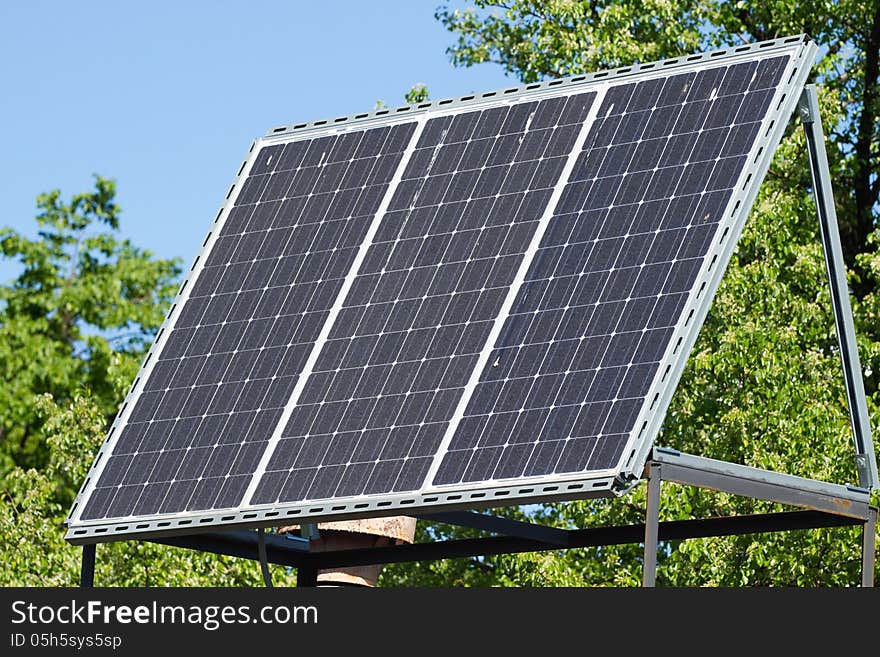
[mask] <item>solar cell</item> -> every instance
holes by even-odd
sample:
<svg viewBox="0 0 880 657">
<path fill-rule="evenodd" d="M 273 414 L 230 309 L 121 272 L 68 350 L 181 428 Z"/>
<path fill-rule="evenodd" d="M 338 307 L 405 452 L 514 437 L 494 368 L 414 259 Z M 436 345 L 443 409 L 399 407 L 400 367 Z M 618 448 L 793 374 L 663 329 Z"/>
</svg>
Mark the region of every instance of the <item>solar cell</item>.
<svg viewBox="0 0 880 657">
<path fill-rule="evenodd" d="M 662 422 L 663 413 L 815 52 L 815 45 L 798 37 L 737 49 L 434 104 L 277 130 L 258 142 L 245 165 L 71 511 L 69 538 L 184 530 L 193 523 L 242 524 L 300 516 L 364 515 L 437 504 L 466 506 L 489 496 L 511 500 L 551 498 L 570 490 L 602 495 L 634 478 Z"/>
</svg>

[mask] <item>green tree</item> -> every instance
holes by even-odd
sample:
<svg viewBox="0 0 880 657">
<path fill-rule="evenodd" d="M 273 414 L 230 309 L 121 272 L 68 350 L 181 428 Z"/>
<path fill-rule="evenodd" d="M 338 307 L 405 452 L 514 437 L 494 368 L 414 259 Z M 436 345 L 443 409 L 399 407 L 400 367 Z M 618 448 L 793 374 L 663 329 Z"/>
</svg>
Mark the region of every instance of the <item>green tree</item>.
<svg viewBox="0 0 880 657">
<path fill-rule="evenodd" d="M 97 176 L 94 189 L 65 201 L 57 190 L 37 198 L 37 236 L 34 240 L 8 228 L 0 230 L 0 254 L 21 264 L 19 276 L 0 290 L 0 481 L 0 585 L 72 585 L 78 581 L 80 550 L 65 543 L 62 522 L 153 337 L 177 287 L 180 270 L 177 261 L 160 259 L 118 237 L 120 211 L 116 203 L 114 182 Z M 258 570 L 247 562 L 134 541 L 101 546 L 96 579 L 102 585 L 238 585 L 258 583 Z M 287 571 L 275 573 L 280 583 L 290 580 Z"/>
<path fill-rule="evenodd" d="M 449 56 L 458 67 L 493 62 L 524 82 L 676 56 L 704 49 L 807 32 L 821 45 L 822 58 L 814 70 L 814 80 L 821 84 L 821 105 L 826 128 L 843 239 L 872 417 L 877 425 L 877 381 L 880 352 L 880 301 L 876 292 L 880 271 L 876 222 L 880 185 L 877 173 L 880 156 L 880 3 L 870 0 L 753 3 L 720 1 L 473 0 L 469 9 L 439 8 L 436 16 L 456 37 Z M 658 443 L 697 454 L 832 481 L 856 481 L 856 476 L 840 367 L 801 131 L 793 122 L 773 164 L 669 410 Z M 859 565 L 858 533 L 850 528 L 768 535 L 703 539 L 669 544 L 661 551 L 657 582 L 674 585 L 847 585 L 857 581 Z M 616 546 L 596 549 L 507 556 L 387 568 L 384 584 L 434 584 L 635 585 L 641 580 L 640 547 Z M 622 499 L 547 505 L 528 512 L 539 521 L 568 528 L 643 522 L 645 490 L 643 486 Z M 672 519 L 759 512 L 774 509 L 773 505 L 666 484 L 661 501 L 661 518 Z M 419 528 L 422 540 L 467 535 L 471 532 L 426 525 Z"/>
<path fill-rule="evenodd" d="M 16 279 L 0 288 L 0 430 L 2 449 L 0 472 L 14 465 L 45 467 L 48 457 L 40 419 L 33 400 L 39 393 L 50 393 L 60 402 L 70 401 L 78 390 L 87 388 L 106 419 L 115 415 L 124 388 L 130 383 L 151 337 L 162 321 L 165 309 L 173 294 L 180 271 L 176 261 L 158 259 L 117 236 L 120 211 L 115 201 L 115 182 L 96 176 L 94 190 L 63 200 L 58 190 L 37 197 L 37 236 L 32 239 L 10 228 L 0 229 L 0 256 L 20 262 L 21 269 Z"/>
<path fill-rule="evenodd" d="M 409 104 L 415 104 L 422 103 L 429 100 L 429 92 L 427 86 L 423 83 L 416 83 L 405 95 L 405 101 Z"/>
</svg>

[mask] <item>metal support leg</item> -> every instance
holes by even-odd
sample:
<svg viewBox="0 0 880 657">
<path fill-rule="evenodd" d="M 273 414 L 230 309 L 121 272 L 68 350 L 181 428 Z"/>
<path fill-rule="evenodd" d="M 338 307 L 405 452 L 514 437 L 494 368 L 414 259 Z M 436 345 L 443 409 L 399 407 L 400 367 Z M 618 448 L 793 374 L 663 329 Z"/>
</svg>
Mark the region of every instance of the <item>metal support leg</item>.
<svg viewBox="0 0 880 657">
<path fill-rule="evenodd" d="M 265 537 L 265 531 L 262 527 L 257 530 L 258 544 L 258 556 L 265 587 L 273 587 L 271 573 L 269 569 Z"/>
<path fill-rule="evenodd" d="M 656 575 L 658 540 L 659 508 L 661 480 L 661 465 L 654 463 L 650 463 L 647 468 L 647 477 L 648 481 L 643 565 L 643 587 L 654 587 L 656 583 Z"/>
<path fill-rule="evenodd" d="M 806 85 L 799 103 L 799 113 L 805 132 L 813 185 L 813 195 L 816 203 L 819 222 L 844 375 L 849 412 L 856 450 L 856 461 L 860 486 L 867 489 L 877 488 L 880 484 L 874 452 L 869 418 L 850 302 L 828 163 L 816 89 L 815 85 Z"/>
<path fill-rule="evenodd" d="M 306 560 L 297 568 L 297 587 L 316 587 L 317 585 L 318 567 L 310 560 Z"/>
<path fill-rule="evenodd" d="M 94 586 L 94 575 L 96 552 L 96 544 L 88 544 L 82 546 L 81 575 L 80 586 L 84 588 L 90 588 Z"/>
<path fill-rule="evenodd" d="M 862 587 L 873 587 L 874 583 L 875 539 L 878 515 L 878 508 L 872 507 L 869 517 L 863 526 L 862 555 L 862 560 L 861 583 Z"/>
</svg>

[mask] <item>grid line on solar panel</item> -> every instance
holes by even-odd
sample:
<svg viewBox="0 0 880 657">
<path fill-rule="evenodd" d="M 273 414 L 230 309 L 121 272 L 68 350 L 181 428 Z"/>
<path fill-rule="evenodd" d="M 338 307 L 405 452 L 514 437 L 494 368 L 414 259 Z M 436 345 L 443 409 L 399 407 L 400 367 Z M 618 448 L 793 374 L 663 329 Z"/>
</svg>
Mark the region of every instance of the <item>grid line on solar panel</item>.
<svg viewBox="0 0 880 657">
<path fill-rule="evenodd" d="M 529 102 L 429 119 L 326 345 L 253 500 L 258 503 L 414 490 L 422 486 L 449 420 L 492 327 L 518 267 L 590 107 L 593 93 Z"/>
<path fill-rule="evenodd" d="M 696 277 L 754 140 L 768 107 L 789 57 L 781 57 L 611 87 L 607 93 L 597 122 L 548 231 L 497 345 L 492 366 L 485 371 L 434 481 L 437 485 L 608 469 L 618 464 Z"/>
<path fill-rule="evenodd" d="M 414 123 L 265 147 L 259 152 L 219 233 L 133 409 L 82 517 L 117 517 L 236 506 L 249 483 L 316 338 L 413 131 Z"/>
</svg>

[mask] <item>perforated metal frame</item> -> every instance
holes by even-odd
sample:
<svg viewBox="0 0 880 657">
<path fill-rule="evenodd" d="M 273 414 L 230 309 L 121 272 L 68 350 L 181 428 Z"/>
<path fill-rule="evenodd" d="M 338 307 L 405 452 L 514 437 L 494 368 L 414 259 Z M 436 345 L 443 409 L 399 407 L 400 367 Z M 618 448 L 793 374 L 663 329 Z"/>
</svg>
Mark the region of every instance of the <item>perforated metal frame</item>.
<svg viewBox="0 0 880 657">
<path fill-rule="evenodd" d="M 298 518 L 311 522 L 388 515 L 404 512 L 507 505 L 515 503 L 584 498 L 619 494 L 637 482 L 677 384 L 743 226 L 817 52 L 816 45 L 803 35 L 706 53 L 445 100 L 276 128 L 253 143 L 177 296 L 70 510 L 66 539 L 74 544 L 213 530 L 222 527 L 282 525 Z M 432 487 L 429 482 L 420 492 L 333 499 L 120 519 L 80 520 L 82 510 L 132 409 L 201 268 L 261 148 L 273 144 L 417 120 L 496 105 L 589 91 L 611 82 L 618 84 L 630 78 L 641 80 L 704 67 L 707 62 L 729 65 L 741 60 L 774 56 L 787 52 L 792 56 L 762 128 L 762 136 L 753 148 L 720 225 L 716 242 L 707 256 L 638 419 L 618 467 L 607 470 L 463 485 Z M 393 186 L 385 194 L 393 194 Z"/>
</svg>

